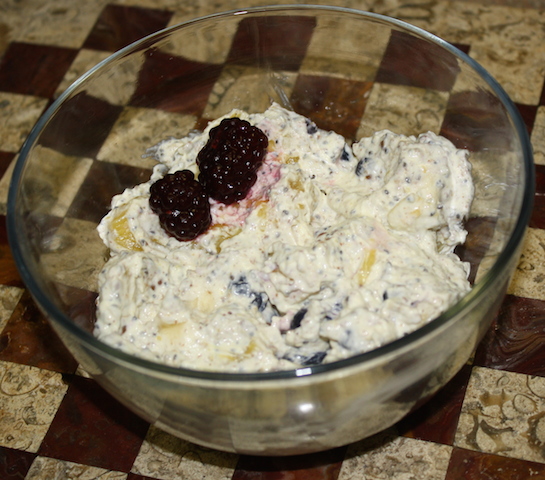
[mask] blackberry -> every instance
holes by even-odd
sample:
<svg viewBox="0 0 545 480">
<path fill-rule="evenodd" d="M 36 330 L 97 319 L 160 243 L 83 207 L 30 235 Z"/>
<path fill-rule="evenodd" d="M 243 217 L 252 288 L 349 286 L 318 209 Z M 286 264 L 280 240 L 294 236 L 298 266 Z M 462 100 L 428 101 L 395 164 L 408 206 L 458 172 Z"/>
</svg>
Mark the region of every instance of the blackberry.
<svg viewBox="0 0 545 480">
<path fill-rule="evenodd" d="M 166 175 L 151 185 L 149 203 L 152 211 L 158 214 L 161 226 L 167 233 L 181 241 L 187 241 L 192 240 L 207 230 L 211 222 L 210 204 L 209 199 L 201 184 L 194 178 L 194 174 L 188 170 L 183 170 Z"/>
<path fill-rule="evenodd" d="M 241 119 L 236 117 L 222 120 L 220 124 L 210 130 L 209 138 L 206 144 L 197 155 L 196 162 L 200 169 L 199 180 L 210 197 L 225 204 L 231 204 L 245 197 L 257 179 L 257 172 L 267 151 L 268 143 L 268 138 L 260 129 Z"/>
</svg>

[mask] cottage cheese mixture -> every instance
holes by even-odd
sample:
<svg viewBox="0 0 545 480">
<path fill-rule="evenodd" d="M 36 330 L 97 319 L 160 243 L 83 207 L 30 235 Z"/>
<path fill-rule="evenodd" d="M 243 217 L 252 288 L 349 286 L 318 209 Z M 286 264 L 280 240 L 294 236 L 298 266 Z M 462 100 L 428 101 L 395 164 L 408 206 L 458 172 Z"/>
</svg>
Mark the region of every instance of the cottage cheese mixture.
<svg viewBox="0 0 545 480">
<path fill-rule="evenodd" d="M 449 141 L 430 132 L 414 138 L 384 130 L 349 146 L 341 135 L 317 129 L 308 119 L 273 104 L 264 114 L 248 114 L 239 110 L 229 113 L 255 125 L 268 136 L 269 146 L 257 179 L 246 198 L 229 206 L 210 199 L 213 224 L 193 241 L 182 242 L 166 234 L 149 205 L 149 186 L 169 172 L 187 169 L 198 175 L 195 157 L 208 139 L 208 131 L 222 120 L 213 121 L 204 132 L 195 132 L 183 139 L 167 139 L 149 151 L 158 161 L 150 180 L 113 197 L 112 208 L 99 225 L 98 232 L 112 254 L 100 276 L 95 333 L 100 340 L 132 354 L 169 365 L 209 371 L 258 372 L 288 369 L 334 361 L 373 349 L 413 331 L 439 315 L 469 290 L 468 267 L 453 252 L 456 245 L 464 242 L 466 235 L 462 222 L 468 214 L 474 191 L 466 151 L 456 149 Z"/>
</svg>

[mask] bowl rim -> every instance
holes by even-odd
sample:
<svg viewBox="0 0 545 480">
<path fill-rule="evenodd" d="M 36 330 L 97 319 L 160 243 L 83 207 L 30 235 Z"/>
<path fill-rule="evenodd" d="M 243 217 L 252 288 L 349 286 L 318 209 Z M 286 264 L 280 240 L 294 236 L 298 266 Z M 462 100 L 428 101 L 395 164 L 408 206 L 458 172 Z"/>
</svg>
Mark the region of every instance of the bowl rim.
<svg viewBox="0 0 545 480">
<path fill-rule="evenodd" d="M 490 283 L 499 275 L 503 266 L 509 262 L 518 250 L 530 219 L 535 187 L 534 183 L 533 156 L 529 135 L 521 116 L 513 102 L 498 82 L 489 74 L 487 70 L 465 53 L 436 35 L 400 19 L 381 14 L 352 8 L 309 4 L 305 5 L 287 4 L 235 9 L 209 14 L 170 26 L 148 35 L 116 51 L 90 69 L 73 82 L 47 109 L 36 122 L 22 146 L 14 167 L 8 193 L 6 221 L 9 245 L 21 278 L 36 302 L 51 321 L 59 323 L 61 327 L 77 337 L 86 347 L 102 356 L 130 365 L 130 368 L 151 371 L 159 375 L 225 382 L 250 383 L 321 375 L 369 363 L 403 349 L 431 334 L 446 325 L 471 304 L 476 304 Z M 174 367 L 138 357 L 107 345 L 73 322 L 50 301 L 31 274 L 29 265 L 20 248 L 19 235 L 23 229 L 18 228 L 22 219 L 16 216 L 16 203 L 21 179 L 24 172 L 26 160 L 42 130 L 72 92 L 96 72 L 118 59 L 177 30 L 192 24 L 210 21 L 221 17 L 278 13 L 283 14 L 298 13 L 307 15 L 321 11 L 363 17 L 395 27 L 427 40 L 443 48 L 476 71 L 497 96 L 511 119 L 520 141 L 526 185 L 522 194 L 522 201 L 514 229 L 505 246 L 489 271 L 457 302 L 439 316 L 416 330 L 378 348 L 344 359 L 325 364 L 301 367 L 296 369 L 253 373 L 201 371 L 180 367 Z"/>
</svg>

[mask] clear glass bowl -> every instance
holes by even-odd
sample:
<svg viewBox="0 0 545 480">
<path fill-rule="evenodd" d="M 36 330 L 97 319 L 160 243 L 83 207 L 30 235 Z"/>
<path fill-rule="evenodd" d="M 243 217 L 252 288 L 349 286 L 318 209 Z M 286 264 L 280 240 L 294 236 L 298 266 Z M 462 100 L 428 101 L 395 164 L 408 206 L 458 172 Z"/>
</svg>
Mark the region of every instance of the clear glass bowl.
<svg viewBox="0 0 545 480">
<path fill-rule="evenodd" d="M 161 31 L 124 48 L 96 66 L 67 89 L 38 122 L 21 151 L 9 193 L 7 228 L 14 256 L 26 285 L 76 359 L 104 388 L 137 413 L 164 430 L 195 443 L 227 451 L 268 455 L 297 454 L 327 449 L 359 440 L 394 424 L 445 384 L 467 361 L 497 311 L 517 261 L 531 209 L 533 194 L 533 166 L 529 138 L 517 110 L 499 85 L 467 55 L 433 35 L 402 22 L 379 15 L 342 8 L 293 6 L 258 8 L 209 16 Z M 223 374 L 168 367 L 130 356 L 100 342 L 91 335 L 94 318 L 97 274 L 109 255 L 94 230 L 114 194 L 148 179 L 153 162 L 143 155 L 148 147 L 169 136 L 180 137 L 237 107 L 254 113 L 265 110 L 273 100 L 310 118 L 320 127 L 335 130 L 352 140 L 387 127 L 397 133 L 414 134 L 429 130 L 442 134 L 459 147 L 469 149 L 476 189 L 466 243 L 458 252 L 470 264 L 474 289 L 444 314 L 417 331 L 376 350 L 334 363 L 290 371 L 254 374 Z"/>
</svg>

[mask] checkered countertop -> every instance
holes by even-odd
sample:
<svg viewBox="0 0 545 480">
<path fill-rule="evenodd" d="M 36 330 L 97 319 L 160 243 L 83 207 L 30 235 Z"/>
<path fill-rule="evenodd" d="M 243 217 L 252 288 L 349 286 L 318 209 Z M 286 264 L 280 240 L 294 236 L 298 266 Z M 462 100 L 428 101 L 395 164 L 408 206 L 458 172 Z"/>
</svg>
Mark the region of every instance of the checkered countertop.
<svg viewBox="0 0 545 480">
<path fill-rule="evenodd" d="M 56 97 L 82 73 L 118 49 L 151 32 L 201 15 L 236 8 L 273 3 L 175 0 L 82 1 L 64 0 L 0 0 L 0 479 L 98 479 L 271 480 L 502 479 L 545 479 L 545 2 L 541 0 L 477 0 L 472 2 L 433 0 L 350 0 L 330 3 L 390 15 L 420 26 L 450 41 L 483 65 L 504 87 L 518 107 L 530 133 L 535 153 L 537 184 L 534 209 L 521 260 L 499 314 L 472 359 L 436 397 L 394 427 L 371 438 L 330 451 L 304 456 L 263 458 L 217 452 L 179 440 L 144 422 L 117 402 L 82 371 L 51 330 L 24 287 L 9 250 L 5 224 L 7 190 L 13 165 L 23 142 L 35 122 Z M 111 167 L 130 184 L 140 182 L 149 165 L 138 171 L 101 160 L 116 153 L 106 140 L 100 152 L 87 152 L 94 161 L 70 166 L 86 188 L 97 188 L 93 181 Z M 135 153 L 154 143 L 153 132 L 138 131 L 140 113 L 136 104 L 122 111 L 110 108 L 100 120 L 133 129 Z M 371 86 L 365 82 L 347 82 L 341 90 L 325 87 L 330 102 L 340 93 L 363 99 L 352 107 L 367 113 L 379 108 L 366 93 Z M 213 91 L 197 92 L 182 122 L 214 117 Z M 437 108 L 445 108 L 447 92 L 430 101 L 413 120 L 415 130 L 437 129 Z M 57 207 L 64 215 L 78 200 L 69 191 Z M 363 133 L 361 123 L 342 125 L 347 136 Z M 293 89 L 306 88 L 312 79 L 301 74 Z M 395 83 L 383 76 L 380 88 L 396 89 Z M 78 219 L 77 229 L 97 218 Z M 105 207 L 113 193 L 104 191 Z"/>
</svg>

